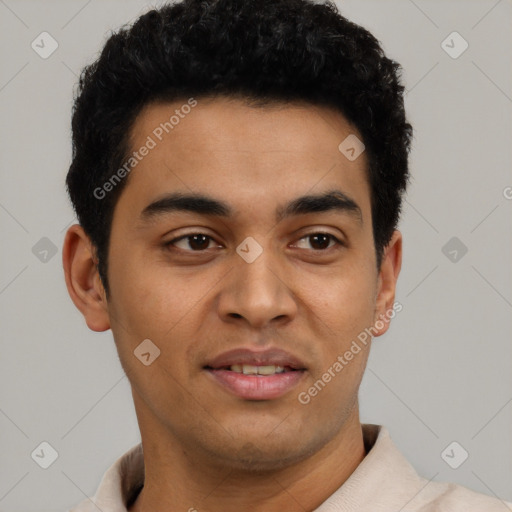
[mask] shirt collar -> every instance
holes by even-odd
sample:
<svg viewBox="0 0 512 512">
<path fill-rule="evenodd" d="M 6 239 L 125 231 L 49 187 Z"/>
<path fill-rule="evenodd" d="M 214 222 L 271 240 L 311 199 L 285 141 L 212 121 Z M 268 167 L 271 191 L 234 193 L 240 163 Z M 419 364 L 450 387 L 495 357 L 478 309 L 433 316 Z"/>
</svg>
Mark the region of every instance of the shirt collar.
<svg viewBox="0 0 512 512">
<path fill-rule="evenodd" d="M 375 510 L 375 506 L 380 503 L 385 503 L 387 507 L 397 507 L 392 509 L 400 510 L 414 497 L 414 493 L 423 486 L 421 478 L 391 440 L 388 430 L 382 426 L 370 424 L 362 424 L 364 442 L 367 455 L 340 488 L 318 507 L 314 512 L 351 512 L 363 510 Z"/>
</svg>

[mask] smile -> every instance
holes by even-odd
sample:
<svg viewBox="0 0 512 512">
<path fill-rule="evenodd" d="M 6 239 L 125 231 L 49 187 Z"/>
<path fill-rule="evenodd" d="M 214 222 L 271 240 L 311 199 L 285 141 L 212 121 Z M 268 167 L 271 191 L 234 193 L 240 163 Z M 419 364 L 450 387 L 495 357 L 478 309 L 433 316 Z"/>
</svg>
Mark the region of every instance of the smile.
<svg viewBox="0 0 512 512">
<path fill-rule="evenodd" d="M 226 369 L 238 373 L 242 373 L 245 375 L 259 375 L 264 376 L 273 375 L 277 373 L 282 373 L 286 371 L 291 371 L 291 369 L 286 369 L 282 366 L 272 365 L 259 366 L 247 364 L 235 364 Z"/>
<path fill-rule="evenodd" d="M 290 392 L 304 377 L 306 370 L 304 363 L 298 358 L 289 353 L 277 348 L 258 350 L 251 348 L 239 348 L 225 352 L 210 360 L 203 368 L 211 378 L 214 384 L 218 385 L 232 395 L 247 400 L 271 400 L 279 398 Z"/>
</svg>

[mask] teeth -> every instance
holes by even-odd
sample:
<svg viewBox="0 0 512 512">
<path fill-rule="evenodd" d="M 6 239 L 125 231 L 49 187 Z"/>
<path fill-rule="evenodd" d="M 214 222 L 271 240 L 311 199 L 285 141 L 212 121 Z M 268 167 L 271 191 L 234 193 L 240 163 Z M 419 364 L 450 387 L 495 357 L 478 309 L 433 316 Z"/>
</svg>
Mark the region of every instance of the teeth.
<svg viewBox="0 0 512 512">
<path fill-rule="evenodd" d="M 262 366 L 258 367 L 258 374 L 263 375 L 270 375 L 284 371 L 284 368 L 273 365 L 269 365 L 267 366 Z"/>
<path fill-rule="evenodd" d="M 256 375 L 258 374 L 258 370 L 257 366 L 249 365 L 242 365 L 242 372 L 247 375 Z"/>
<path fill-rule="evenodd" d="M 262 366 L 250 365 L 245 365 L 234 364 L 236 365 L 231 365 L 230 370 L 238 373 L 242 373 L 246 375 L 271 375 L 285 372 L 284 367 L 273 365 Z"/>
</svg>

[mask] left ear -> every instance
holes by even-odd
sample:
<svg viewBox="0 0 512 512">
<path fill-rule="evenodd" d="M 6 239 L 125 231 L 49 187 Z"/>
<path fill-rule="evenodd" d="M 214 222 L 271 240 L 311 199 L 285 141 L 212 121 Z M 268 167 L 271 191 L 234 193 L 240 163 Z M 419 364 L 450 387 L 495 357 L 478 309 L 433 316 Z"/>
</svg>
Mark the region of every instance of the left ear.
<svg viewBox="0 0 512 512">
<path fill-rule="evenodd" d="M 400 231 L 395 230 L 391 238 L 384 251 L 378 277 L 374 324 L 372 330 L 375 336 L 379 336 L 383 334 L 388 330 L 394 303 L 396 286 L 397 281 L 401 267 L 402 259 L 402 236 Z"/>
</svg>

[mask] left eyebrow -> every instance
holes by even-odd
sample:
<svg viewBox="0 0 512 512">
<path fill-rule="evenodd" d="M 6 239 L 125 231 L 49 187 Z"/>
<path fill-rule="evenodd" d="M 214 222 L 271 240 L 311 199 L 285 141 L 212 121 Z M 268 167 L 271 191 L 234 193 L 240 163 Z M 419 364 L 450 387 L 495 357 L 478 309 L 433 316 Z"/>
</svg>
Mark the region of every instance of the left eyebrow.
<svg viewBox="0 0 512 512">
<path fill-rule="evenodd" d="M 195 213 L 201 215 L 221 217 L 225 218 L 233 217 L 235 213 L 231 206 L 227 203 L 203 194 L 185 194 L 177 192 L 165 196 L 151 203 L 142 210 L 140 217 L 141 222 L 147 222 L 159 216 L 176 211 L 183 211 Z M 292 216 L 331 211 L 347 213 L 357 219 L 359 223 L 363 224 L 362 210 L 356 202 L 340 190 L 331 190 L 320 194 L 312 194 L 299 197 L 276 209 L 275 219 L 277 223 Z"/>
<path fill-rule="evenodd" d="M 277 209 L 276 214 L 276 221 L 279 222 L 284 219 L 291 216 L 330 211 L 335 211 L 343 213 L 347 213 L 356 218 L 361 225 L 363 223 L 362 210 L 356 202 L 340 190 L 332 190 L 321 194 L 311 195 L 305 195 L 293 200 L 284 206 Z"/>
</svg>

